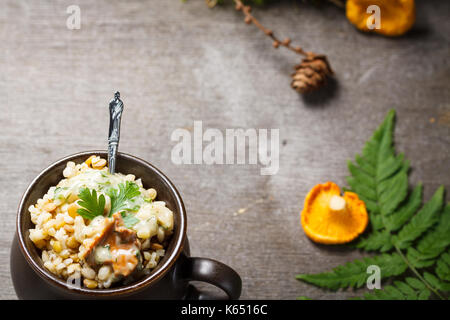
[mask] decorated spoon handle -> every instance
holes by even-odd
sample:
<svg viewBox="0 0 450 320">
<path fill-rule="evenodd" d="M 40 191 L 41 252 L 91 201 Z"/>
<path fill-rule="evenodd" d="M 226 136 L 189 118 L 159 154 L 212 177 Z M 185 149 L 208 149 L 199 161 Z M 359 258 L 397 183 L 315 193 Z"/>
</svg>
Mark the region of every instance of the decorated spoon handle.
<svg viewBox="0 0 450 320">
<path fill-rule="evenodd" d="M 120 126 L 122 113 L 124 108 L 123 103 L 120 99 L 120 93 L 116 92 L 113 99 L 109 102 L 110 120 L 108 142 L 108 162 L 109 172 L 114 175 L 115 171 L 116 159 L 120 136 Z"/>
</svg>

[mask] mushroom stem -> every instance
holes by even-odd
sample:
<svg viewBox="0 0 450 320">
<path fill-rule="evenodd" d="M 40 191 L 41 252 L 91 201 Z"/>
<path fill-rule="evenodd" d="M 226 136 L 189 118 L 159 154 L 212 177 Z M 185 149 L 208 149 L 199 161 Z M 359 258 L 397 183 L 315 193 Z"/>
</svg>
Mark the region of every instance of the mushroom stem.
<svg viewBox="0 0 450 320">
<path fill-rule="evenodd" d="M 344 198 L 336 195 L 333 195 L 330 200 L 329 204 L 329 208 L 331 213 L 342 213 L 347 211 L 347 209 L 346 202 Z"/>
</svg>

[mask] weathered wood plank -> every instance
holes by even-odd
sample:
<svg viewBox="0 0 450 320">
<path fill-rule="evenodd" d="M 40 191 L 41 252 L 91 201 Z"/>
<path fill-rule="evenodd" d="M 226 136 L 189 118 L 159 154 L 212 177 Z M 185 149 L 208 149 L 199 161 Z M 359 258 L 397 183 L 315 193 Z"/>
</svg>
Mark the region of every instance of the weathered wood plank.
<svg viewBox="0 0 450 320">
<path fill-rule="evenodd" d="M 193 253 L 220 260 L 235 268 L 244 279 L 243 298 L 272 298 L 291 299 L 300 295 L 333 299 L 351 296 L 351 292 L 329 293 L 296 281 L 293 276 L 298 272 L 319 272 L 360 256 L 358 252 L 314 245 L 305 236 L 299 224 L 299 214 L 305 194 L 316 183 L 331 180 L 343 185 L 346 172 L 346 161 L 362 148 L 363 143 L 391 107 L 398 109 L 397 145 L 413 163 L 413 181 L 423 180 L 427 198 L 440 183 L 450 187 L 449 164 L 450 158 L 449 105 L 450 83 L 448 2 L 419 3 L 417 29 L 408 36 L 398 39 L 367 36 L 358 32 L 346 21 L 343 12 L 331 6 L 325 6 L 320 10 L 305 5 L 275 4 L 268 10 L 255 10 L 262 21 L 283 36 L 289 36 L 307 49 L 328 54 L 337 76 L 337 82 L 330 94 L 303 99 L 289 87 L 292 68 L 300 59 L 287 51 L 271 49 L 271 43 L 257 29 L 245 26 L 241 16 L 229 6 L 208 10 L 203 1 L 77 1 L 82 13 L 82 29 L 71 31 L 65 27 L 67 1 L 11 1 L 2 1 L 0 12 L 0 169 L 0 209 L 2 216 L 0 227 L 0 299 L 16 298 L 9 275 L 9 246 L 14 232 L 16 208 L 26 186 L 39 171 L 60 157 L 83 150 L 105 148 L 108 122 L 107 104 L 115 90 L 120 90 L 125 104 L 120 150 L 145 158 L 163 170 L 180 189 L 188 210 L 188 230 Z M 274 176 L 259 176 L 259 167 L 249 166 L 174 165 L 170 160 L 171 134 L 176 128 L 193 127 L 193 120 L 202 120 L 204 128 L 278 128 L 285 145 L 280 148 L 280 171 Z M 232 214 L 254 203 L 244 214 Z"/>
</svg>

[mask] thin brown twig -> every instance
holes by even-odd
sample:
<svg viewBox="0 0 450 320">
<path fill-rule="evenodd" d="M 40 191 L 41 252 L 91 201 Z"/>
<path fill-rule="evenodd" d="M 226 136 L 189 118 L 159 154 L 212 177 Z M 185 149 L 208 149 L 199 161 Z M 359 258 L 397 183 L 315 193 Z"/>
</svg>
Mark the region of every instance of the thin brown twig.
<svg viewBox="0 0 450 320">
<path fill-rule="evenodd" d="M 244 22 L 248 24 L 252 24 L 252 23 L 262 31 L 269 37 L 273 40 L 273 46 L 276 48 L 283 46 L 292 51 L 296 53 L 301 55 L 306 56 L 310 55 L 311 53 L 305 51 L 300 47 L 295 47 L 291 45 L 291 38 L 286 38 L 283 40 L 281 40 L 274 35 L 273 31 L 263 26 L 251 13 L 251 7 L 243 4 L 241 0 L 234 0 L 235 4 L 235 9 L 238 11 L 242 11 L 245 16 Z"/>
</svg>

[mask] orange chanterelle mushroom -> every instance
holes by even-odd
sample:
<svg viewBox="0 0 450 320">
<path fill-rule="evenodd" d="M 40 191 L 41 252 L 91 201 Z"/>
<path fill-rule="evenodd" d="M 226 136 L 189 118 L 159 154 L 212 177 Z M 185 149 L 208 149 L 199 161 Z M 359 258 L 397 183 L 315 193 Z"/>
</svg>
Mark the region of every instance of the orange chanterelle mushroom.
<svg viewBox="0 0 450 320">
<path fill-rule="evenodd" d="M 415 21 L 415 4 L 414 0 L 347 0 L 346 5 L 346 15 L 349 21 L 360 30 L 367 32 L 373 32 L 385 35 L 386 36 L 400 36 L 407 32 L 413 25 Z M 368 23 L 370 26 L 374 22 L 372 19 L 373 13 L 372 8 L 377 8 L 380 15 L 379 18 L 379 25 L 374 28 L 369 28 Z"/>
<path fill-rule="evenodd" d="M 345 192 L 342 197 L 338 186 L 332 182 L 325 182 L 327 183 L 317 185 L 310 191 L 306 197 L 303 210 L 301 213 L 301 222 L 306 235 L 312 240 L 319 243 L 328 244 L 338 244 L 350 242 L 361 234 L 365 229 L 368 223 L 368 216 L 364 202 L 358 198 L 358 194 L 351 192 Z"/>
</svg>

